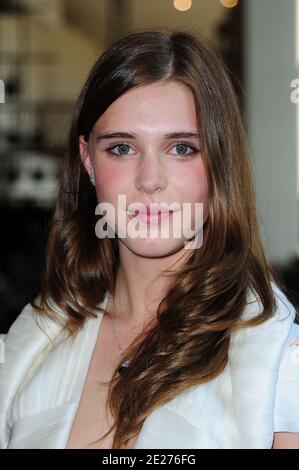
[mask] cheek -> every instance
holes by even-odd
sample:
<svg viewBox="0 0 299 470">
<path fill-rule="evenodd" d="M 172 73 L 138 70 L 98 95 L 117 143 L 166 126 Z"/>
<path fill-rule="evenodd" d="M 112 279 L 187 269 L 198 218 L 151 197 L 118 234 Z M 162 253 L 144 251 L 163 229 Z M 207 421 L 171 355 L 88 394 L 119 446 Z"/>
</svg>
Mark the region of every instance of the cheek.
<svg viewBox="0 0 299 470">
<path fill-rule="evenodd" d="M 112 202 L 117 200 L 118 194 L 125 194 L 126 182 L 126 176 L 123 169 L 122 170 L 121 165 L 101 164 L 95 169 L 97 185 L 97 193 L 99 201 L 110 201 Z"/>
<path fill-rule="evenodd" d="M 180 200 L 184 202 L 199 203 L 203 204 L 202 210 L 203 210 L 202 216 L 205 222 L 209 212 L 209 198 L 208 183 L 206 173 L 204 166 L 201 161 L 196 163 L 188 166 L 187 165 L 183 168 L 176 175 L 176 192 L 179 196 Z M 192 217 L 194 220 L 195 214 L 195 207 L 196 206 L 192 205 Z"/>
<path fill-rule="evenodd" d="M 183 199 L 186 201 L 195 202 L 199 202 L 208 203 L 208 185 L 206 173 L 203 163 L 201 162 L 183 167 L 176 173 L 175 178 L 177 188 L 184 197 Z"/>
</svg>

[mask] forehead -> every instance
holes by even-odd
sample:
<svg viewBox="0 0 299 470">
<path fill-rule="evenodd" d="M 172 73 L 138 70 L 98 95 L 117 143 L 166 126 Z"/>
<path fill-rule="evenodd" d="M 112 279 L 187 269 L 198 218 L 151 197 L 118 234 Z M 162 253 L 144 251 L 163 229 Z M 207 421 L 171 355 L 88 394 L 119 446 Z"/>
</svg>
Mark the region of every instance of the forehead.
<svg viewBox="0 0 299 470">
<path fill-rule="evenodd" d="M 185 85 L 181 83 L 172 81 L 164 83 L 159 82 L 132 89 L 125 93 L 112 103 L 97 121 L 95 124 L 95 130 L 125 130 L 129 129 L 142 132 L 142 130 L 162 131 L 179 130 L 197 129 L 196 107 L 192 91 Z"/>
</svg>

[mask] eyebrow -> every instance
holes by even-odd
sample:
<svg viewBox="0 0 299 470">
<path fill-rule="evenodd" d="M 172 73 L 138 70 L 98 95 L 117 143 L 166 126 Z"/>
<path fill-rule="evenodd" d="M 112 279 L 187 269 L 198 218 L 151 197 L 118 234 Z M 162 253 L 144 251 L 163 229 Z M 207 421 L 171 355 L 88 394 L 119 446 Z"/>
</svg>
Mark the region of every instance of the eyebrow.
<svg viewBox="0 0 299 470">
<path fill-rule="evenodd" d="M 97 135 L 96 142 L 97 143 L 102 140 L 117 138 L 132 139 L 136 139 L 137 135 L 135 133 L 129 132 L 131 133 L 125 132 L 111 132 L 109 133 Z M 186 132 L 174 132 L 165 134 L 163 137 L 168 140 L 179 138 L 194 138 L 198 139 L 201 135 L 197 132 L 188 132 L 184 131 Z"/>
</svg>

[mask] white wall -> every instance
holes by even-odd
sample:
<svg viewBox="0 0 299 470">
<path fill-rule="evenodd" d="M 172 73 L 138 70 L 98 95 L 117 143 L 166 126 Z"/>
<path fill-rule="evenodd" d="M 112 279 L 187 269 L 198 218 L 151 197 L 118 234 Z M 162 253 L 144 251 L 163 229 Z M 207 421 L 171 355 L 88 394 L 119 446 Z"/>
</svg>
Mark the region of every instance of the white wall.
<svg viewBox="0 0 299 470">
<path fill-rule="evenodd" d="M 245 74 L 247 86 L 247 114 L 249 141 L 253 158 L 258 206 L 260 215 L 262 235 L 267 254 L 275 262 L 283 262 L 296 254 L 298 243 L 297 169 L 296 124 L 297 105 L 291 102 L 290 96 L 291 92 L 290 83 L 296 77 L 295 56 L 295 0 L 245 0 Z"/>
</svg>

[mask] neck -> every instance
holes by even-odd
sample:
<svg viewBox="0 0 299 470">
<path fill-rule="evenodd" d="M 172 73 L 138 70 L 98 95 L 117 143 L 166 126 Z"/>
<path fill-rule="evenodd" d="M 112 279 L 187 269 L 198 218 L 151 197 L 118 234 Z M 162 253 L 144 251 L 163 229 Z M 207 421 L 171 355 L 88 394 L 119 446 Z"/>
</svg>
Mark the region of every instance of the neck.
<svg viewBox="0 0 299 470">
<path fill-rule="evenodd" d="M 135 325 L 144 325 L 155 316 L 159 304 L 165 295 L 171 279 L 170 274 L 175 272 L 175 269 L 182 260 L 182 252 L 181 250 L 174 254 L 161 258 L 152 258 L 139 256 L 131 252 L 124 246 L 120 251 L 120 263 L 116 281 L 116 286 L 112 301 L 113 310 L 118 319 L 118 322 Z M 183 255 L 185 254 L 187 250 L 183 250 Z M 166 269 L 169 273 L 164 273 Z"/>
</svg>

